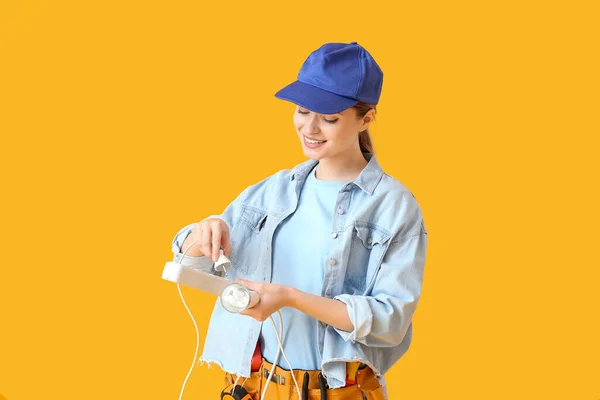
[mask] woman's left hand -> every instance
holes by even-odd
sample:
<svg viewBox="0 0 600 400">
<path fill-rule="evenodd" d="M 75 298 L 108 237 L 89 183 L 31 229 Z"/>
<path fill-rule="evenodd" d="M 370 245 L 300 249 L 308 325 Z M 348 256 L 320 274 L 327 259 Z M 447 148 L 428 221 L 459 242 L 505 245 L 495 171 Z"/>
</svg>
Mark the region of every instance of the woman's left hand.
<svg viewBox="0 0 600 400">
<path fill-rule="evenodd" d="M 252 308 L 247 309 L 239 313 L 248 316 L 262 322 L 269 318 L 272 314 L 276 312 L 281 308 L 286 306 L 290 306 L 291 302 L 291 287 L 283 285 L 250 281 L 239 278 L 235 281 L 258 293 L 260 300 L 258 304 Z"/>
</svg>

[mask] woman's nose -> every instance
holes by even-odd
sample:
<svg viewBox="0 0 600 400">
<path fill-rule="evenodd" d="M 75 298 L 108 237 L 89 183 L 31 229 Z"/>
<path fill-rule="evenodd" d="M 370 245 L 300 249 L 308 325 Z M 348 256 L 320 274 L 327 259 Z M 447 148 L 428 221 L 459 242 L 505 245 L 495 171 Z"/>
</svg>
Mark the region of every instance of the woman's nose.
<svg viewBox="0 0 600 400">
<path fill-rule="evenodd" d="M 301 132 L 307 135 L 313 134 L 318 132 L 319 130 L 318 124 L 315 117 L 311 117 L 306 119 L 302 127 Z"/>
</svg>

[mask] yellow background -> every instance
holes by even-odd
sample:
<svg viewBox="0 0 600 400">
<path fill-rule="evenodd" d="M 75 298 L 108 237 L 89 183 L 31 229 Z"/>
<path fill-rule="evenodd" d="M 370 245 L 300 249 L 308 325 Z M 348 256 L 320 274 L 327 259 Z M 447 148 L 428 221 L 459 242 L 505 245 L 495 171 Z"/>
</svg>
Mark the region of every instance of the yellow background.
<svg viewBox="0 0 600 400">
<path fill-rule="evenodd" d="M 164 263 L 171 259 L 170 241 L 182 226 L 223 210 L 247 185 L 305 160 L 292 126 L 293 105 L 272 95 L 295 78 L 307 55 L 326 41 L 357 41 L 369 50 L 385 72 L 384 86 L 372 135 L 382 167 L 416 194 L 430 236 L 422 298 L 414 318 L 414 339 L 410 350 L 387 375 L 390 399 L 600 399 L 600 279 L 598 249 L 598 152 L 599 117 L 598 12 L 589 1 L 320 2 L 78 1 L 0 1 L 0 157 L 2 178 L 0 300 L 0 396 L 8 400 L 51 399 L 177 399 L 195 351 L 195 331 L 173 284 L 160 280 Z M 183 399 L 217 399 L 223 383 L 221 370 L 195 366 Z M 197 318 L 203 341 L 214 297 L 183 288 L 184 294 Z"/>
</svg>

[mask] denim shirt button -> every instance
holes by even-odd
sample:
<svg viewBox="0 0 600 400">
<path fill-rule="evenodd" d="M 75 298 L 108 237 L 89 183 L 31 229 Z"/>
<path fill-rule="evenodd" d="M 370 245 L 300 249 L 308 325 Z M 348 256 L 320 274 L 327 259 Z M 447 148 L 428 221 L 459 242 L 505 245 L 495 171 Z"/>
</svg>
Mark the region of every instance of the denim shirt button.
<svg viewBox="0 0 600 400">
<path fill-rule="evenodd" d="M 338 208 L 337 213 L 341 215 L 344 214 L 344 210 L 342 208 Z"/>
<path fill-rule="evenodd" d="M 370 236 L 367 240 L 368 245 L 369 244 L 372 244 L 372 239 Z"/>
<path fill-rule="evenodd" d="M 333 295 L 332 294 L 332 292 L 330 291 L 326 291 L 326 295 L 329 296 Z"/>
<path fill-rule="evenodd" d="M 335 238 L 333 239 L 337 238 L 338 234 L 335 232 L 333 233 L 332 234 L 332 238 Z"/>
<path fill-rule="evenodd" d="M 336 260 L 334 259 L 330 259 L 330 265 L 336 265 Z"/>
</svg>

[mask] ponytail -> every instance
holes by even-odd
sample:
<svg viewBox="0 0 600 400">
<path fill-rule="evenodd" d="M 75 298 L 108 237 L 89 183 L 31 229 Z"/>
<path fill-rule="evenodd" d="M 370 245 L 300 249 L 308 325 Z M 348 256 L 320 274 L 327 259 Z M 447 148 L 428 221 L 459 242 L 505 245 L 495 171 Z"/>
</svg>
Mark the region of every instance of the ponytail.
<svg viewBox="0 0 600 400">
<path fill-rule="evenodd" d="M 371 136 L 368 128 L 359 133 L 359 143 L 360 149 L 362 153 L 374 153 L 374 148 Z M 374 109 L 377 113 L 376 106 L 362 102 L 360 102 L 353 106 L 356 111 L 358 119 L 364 117 L 369 110 Z"/>
</svg>

